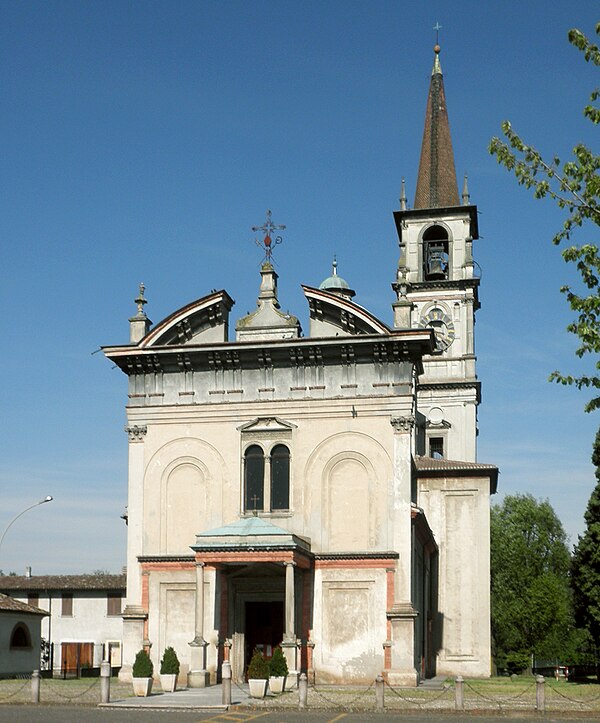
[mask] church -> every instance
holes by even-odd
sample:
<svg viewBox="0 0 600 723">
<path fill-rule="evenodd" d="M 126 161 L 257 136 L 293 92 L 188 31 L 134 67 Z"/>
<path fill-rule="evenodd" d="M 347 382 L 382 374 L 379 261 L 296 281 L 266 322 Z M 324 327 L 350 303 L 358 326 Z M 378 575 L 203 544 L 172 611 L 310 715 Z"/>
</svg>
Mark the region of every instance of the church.
<svg viewBox="0 0 600 723">
<path fill-rule="evenodd" d="M 156 667 L 166 646 L 175 647 L 190 686 L 201 687 L 219 682 L 222 661 L 231 662 L 234 680 L 242 682 L 252 651 L 258 647 L 268 659 L 279 645 L 287 658 L 291 682 L 301 671 L 318 683 L 370 683 L 381 672 L 391 685 L 411 686 L 432 675 L 488 676 L 491 671 L 489 505 L 497 484 L 498 468 L 476 461 L 477 413 L 481 390 L 476 371 L 474 332 L 479 283 L 472 243 L 478 239 L 478 216 L 465 184 L 459 197 L 438 45 L 435 46 L 414 204 L 409 208 L 403 183 L 399 209 L 393 213 L 399 248 L 398 268 L 390 269 L 393 293 L 389 325 L 352 300 L 356 293 L 336 270 L 317 287 L 302 286 L 310 314 L 307 333 L 296 317 L 281 311 L 272 256 L 280 229 L 269 213 L 259 231 L 265 256 L 259 273 L 257 309 L 229 325 L 234 300 L 225 290 L 215 291 L 184 306 L 153 326 L 145 312 L 145 288 L 141 286 L 127 344 L 103 347 L 104 354 L 127 375 L 128 495 L 127 592 L 123 620 L 123 677 L 128 677 L 137 650 L 148 649 Z"/>
</svg>

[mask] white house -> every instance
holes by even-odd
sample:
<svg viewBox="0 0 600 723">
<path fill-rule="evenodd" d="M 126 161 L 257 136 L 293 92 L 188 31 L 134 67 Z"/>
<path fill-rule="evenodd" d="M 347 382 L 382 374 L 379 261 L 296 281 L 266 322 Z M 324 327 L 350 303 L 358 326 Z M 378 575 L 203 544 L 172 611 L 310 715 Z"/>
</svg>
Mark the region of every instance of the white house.
<svg viewBox="0 0 600 723">
<path fill-rule="evenodd" d="M 0 592 L 31 606 L 40 607 L 48 611 L 41 625 L 41 636 L 48 644 L 48 656 L 42 667 L 54 669 L 55 674 L 73 674 L 85 667 L 98 667 L 103 659 L 110 660 L 113 667 L 119 667 L 121 663 L 122 617 L 122 603 L 125 593 L 125 575 L 78 575 L 0 576 Z M 40 667 L 39 651 L 35 668 Z"/>
</svg>

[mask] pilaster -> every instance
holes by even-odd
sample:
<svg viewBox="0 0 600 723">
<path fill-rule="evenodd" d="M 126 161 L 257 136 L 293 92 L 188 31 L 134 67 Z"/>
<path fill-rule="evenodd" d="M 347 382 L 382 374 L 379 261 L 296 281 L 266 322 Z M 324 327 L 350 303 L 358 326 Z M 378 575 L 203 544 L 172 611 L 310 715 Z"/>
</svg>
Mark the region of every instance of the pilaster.
<svg viewBox="0 0 600 723">
<path fill-rule="evenodd" d="M 189 644 L 191 649 L 190 662 L 190 670 L 188 674 L 188 686 L 194 688 L 207 687 L 209 684 L 209 674 L 206 663 L 207 651 L 208 644 L 204 638 L 204 572 L 205 564 L 197 561 L 196 566 L 195 620 L 195 635 L 193 640 Z"/>
</svg>

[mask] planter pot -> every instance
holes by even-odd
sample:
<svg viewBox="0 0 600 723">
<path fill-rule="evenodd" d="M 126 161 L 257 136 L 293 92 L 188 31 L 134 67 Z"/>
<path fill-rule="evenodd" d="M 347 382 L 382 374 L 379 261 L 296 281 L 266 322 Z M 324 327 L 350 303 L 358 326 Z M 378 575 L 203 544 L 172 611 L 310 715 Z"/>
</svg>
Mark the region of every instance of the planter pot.
<svg viewBox="0 0 600 723">
<path fill-rule="evenodd" d="M 177 680 L 177 674 L 162 674 L 161 672 L 160 677 L 161 686 L 164 692 L 168 692 L 172 693 L 176 690 Z"/>
<path fill-rule="evenodd" d="M 145 678 L 136 678 L 132 678 L 134 694 L 139 697 L 146 697 L 150 695 L 152 689 L 153 677 Z"/>
<path fill-rule="evenodd" d="M 267 680 L 265 679 L 249 679 L 248 682 L 249 684 L 250 696 L 254 698 L 264 698 L 266 694 Z"/>
<path fill-rule="evenodd" d="M 271 693 L 276 694 L 281 694 L 285 688 L 286 676 L 271 676 L 269 679 L 269 689 Z"/>
</svg>

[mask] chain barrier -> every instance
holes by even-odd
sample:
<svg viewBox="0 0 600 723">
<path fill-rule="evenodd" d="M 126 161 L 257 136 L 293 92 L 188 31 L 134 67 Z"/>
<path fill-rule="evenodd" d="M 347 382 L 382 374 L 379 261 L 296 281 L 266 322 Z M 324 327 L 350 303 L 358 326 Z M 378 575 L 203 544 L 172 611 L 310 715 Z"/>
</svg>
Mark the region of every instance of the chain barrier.
<svg viewBox="0 0 600 723">
<path fill-rule="evenodd" d="M 549 684 L 547 684 L 547 688 L 553 692 L 557 694 L 563 698 L 571 702 L 582 705 L 590 705 L 596 701 L 600 700 L 600 695 L 590 698 L 586 700 L 580 700 L 572 698 L 566 695 L 556 688 Z"/>
<path fill-rule="evenodd" d="M 363 697 L 372 689 L 375 684 L 374 680 L 366 689 L 360 692 L 348 701 L 346 699 L 343 703 L 329 698 L 316 688 L 314 684 L 309 686 L 309 690 L 311 690 L 319 697 L 326 702 L 332 705 L 337 709 L 346 709 L 358 700 Z"/>
<path fill-rule="evenodd" d="M 430 698 L 426 700 L 408 698 L 408 697 L 401 694 L 399 690 L 390 685 L 388 681 L 384 679 L 384 684 L 400 699 L 408 703 L 414 704 L 420 706 L 424 706 L 437 701 L 454 689 L 450 686 L 445 687 L 439 694 L 434 697 Z"/>
<path fill-rule="evenodd" d="M 73 700 L 78 699 L 82 697 L 90 691 L 97 685 L 100 683 L 100 678 L 96 678 L 92 684 L 81 692 L 71 696 L 65 695 L 61 693 L 54 689 L 55 687 L 52 683 L 44 681 L 44 688 L 56 695 L 60 698 L 67 700 Z"/>
<path fill-rule="evenodd" d="M 512 696 L 497 698 L 499 697 L 492 698 L 483 694 L 466 681 L 464 681 L 464 686 L 472 691 L 476 695 L 485 700 L 496 705 L 501 709 L 503 704 L 505 704 L 517 700 L 523 696 L 537 684 L 534 681 L 519 693 Z"/>
<path fill-rule="evenodd" d="M 25 678 L 25 681 L 22 686 L 21 686 L 11 693 L 7 695 L 0 697 L 0 701 L 8 700 L 14 697 L 24 690 L 30 684 L 31 676 Z M 17 679 L 22 679 L 21 677 Z"/>
</svg>

